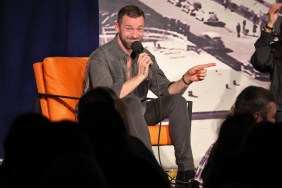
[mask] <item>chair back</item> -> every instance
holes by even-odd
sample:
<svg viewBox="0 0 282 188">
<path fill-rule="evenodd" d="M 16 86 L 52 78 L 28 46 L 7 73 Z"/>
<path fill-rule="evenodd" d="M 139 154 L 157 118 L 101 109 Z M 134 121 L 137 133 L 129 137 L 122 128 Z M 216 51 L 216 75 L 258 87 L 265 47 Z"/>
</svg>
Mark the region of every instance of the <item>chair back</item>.
<svg viewBox="0 0 282 188">
<path fill-rule="evenodd" d="M 75 121 L 75 107 L 79 99 L 82 94 L 84 79 L 84 75 L 86 66 L 88 59 L 87 57 L 47 57 L 41 62 L 34 63 L 33 66 L 38 92 L 39 99 L 41 108 L 42 114 L 47 117 L 52 121 L 58 121 L 63 119 Z M 66 97 L 59 97 L 64 96 Z"/>
</svg>

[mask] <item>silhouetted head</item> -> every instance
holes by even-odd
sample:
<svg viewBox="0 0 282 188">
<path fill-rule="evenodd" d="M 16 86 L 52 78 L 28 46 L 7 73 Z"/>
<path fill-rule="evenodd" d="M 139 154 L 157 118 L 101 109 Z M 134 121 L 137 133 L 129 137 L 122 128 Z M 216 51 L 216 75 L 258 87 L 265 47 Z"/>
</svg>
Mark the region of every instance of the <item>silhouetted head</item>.
<svg viewBox="0 0 282 188">
<path fill-rule="evenodd" d="M 248 86 L 238 95 L 235 102 L 234 113 L 242 113 L 247 112 L 252 113 L 257 122 L 264 121 L 276 122 L 275 121 L 275 117 L 277 108 L 276 103 L 275 97 L 274 96 L 271 92 L 264 88 L 256 86 Z"/>
<path fill-rule="evenodd" d="M 34 138 L 39 136 L 43 134 L 46 129 L 48 129 L 51 124 L 51 122 L 45 117 L 40 114 L 31 112 L 21 114 L 15 118 L 10 127 L 6 137 L 4 141 L 4 147 L 5 155 L 3 163 L 6 165 L 10 166 L 11 165 L 16 166 L 23 156 L 24 152 L 25 152 L 27 147 L 32 143 Z"/>
<path fill-rule="evenodd" d="M 128 118 L 128 111 L 127 107 L 123 102 L 111 88 L 105 87 L 97 87 L 93 89 L 84 94 L 79 101 L 78 106 L 78 110 L 77 114 L 78 122 L 82 122 L 82 115 L 85 115 L 89 109 L 87 108 L 92 108 L 95 102 L 96 105 L 97 103 L 98 102 L 107 104 L 109 108 L 114 107 L 121 117 L 127 133 L 128 133 L 130 128 Z M 102 105 L 103 107 L 103 104 L 99 104 Z"/>
<path fill-rule="evenodd" d="M 111 89 L 103 87 L 98 87 L 89 91 L 83 95 L 79 101 L 78 106 L 78 122 L 82 129 L 84 130 L 91 140 L 94 149 L 95 154 L 100 155 L 105 154 L 106 151 L 111 153 L 118 150 L 122 151 L 127 149 L 128 137 L 129 135 L 127 127 L 123 118 L 121 114 L 122 109 L 119 108 L 117 104 L 119 100 L 115 94 Z M 112 149 L 108 149 L 110 146 Z"/>
</svg>

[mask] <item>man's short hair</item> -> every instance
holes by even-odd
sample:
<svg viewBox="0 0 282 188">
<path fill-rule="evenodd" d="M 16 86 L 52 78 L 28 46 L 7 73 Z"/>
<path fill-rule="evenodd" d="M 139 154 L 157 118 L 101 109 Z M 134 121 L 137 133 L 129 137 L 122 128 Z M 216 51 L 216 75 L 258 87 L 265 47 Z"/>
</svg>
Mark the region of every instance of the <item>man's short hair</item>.
<svg viewBox="0 0 282 188">
<path fill-rule="evenodd" d="M 141 16 L 145 18 L 144 13 L 140 8 L 134 5 L 128 5 L 124 7 L 119 10 L 118 14 L 118 18 L 117 20 L 119 24 L 121 23 L 123 16 L 127 15 L 128 16 L 132 18 L 136 18 Z"/>
<path fill-rule="evenodd" d="M 269 111 L 268 105 L 271 101 L 272 102 L 276 103 L 276 100 L 273 94 L 268 90 L 262 87 L 254 86 L 249 86 L 242 90 L 241 92 L 237 97 L 235 103 L 234 113 L 241 113 L 248 112 L 252 113 L 256 112 L 260 112 L 263 118 L 265 119 L 267 114 Z"/>
</svg>

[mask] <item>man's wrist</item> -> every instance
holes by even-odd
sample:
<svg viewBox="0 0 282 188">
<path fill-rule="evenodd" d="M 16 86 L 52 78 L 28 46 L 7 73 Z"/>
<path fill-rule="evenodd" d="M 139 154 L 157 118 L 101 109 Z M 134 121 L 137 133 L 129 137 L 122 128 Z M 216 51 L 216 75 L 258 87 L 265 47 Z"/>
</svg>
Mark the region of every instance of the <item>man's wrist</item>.
<svg viewBox="0 0 282 188">
<path fill-rule="evenodd" d="M 273 30 L 274 29 L 273 26 L 269 26 L 269 24 L 266 24 L 265 27 L 266 28 L 270 30 Z"/>
<path fill-rule="evenodd" d="M 274 28 L 270 26 L 267 24 L 266 24 L 263 29 L 263 31 L 270 33 L 275 33 Z"/>
<path fill-rule="evenodd" d="M 188 86 L 189 85 L 193 82 L 191 81 L 186 81 L 185 76 L 184 74 L 181 79 L 184 84 Z"/>
</svg>

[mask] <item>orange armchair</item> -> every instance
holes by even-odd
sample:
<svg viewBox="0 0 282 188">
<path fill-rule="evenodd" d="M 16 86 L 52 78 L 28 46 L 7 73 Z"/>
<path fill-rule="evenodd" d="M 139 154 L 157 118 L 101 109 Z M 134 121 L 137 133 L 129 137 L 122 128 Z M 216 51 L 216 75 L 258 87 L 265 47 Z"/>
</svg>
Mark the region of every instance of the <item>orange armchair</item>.
<svg viewBox="0 0 282 188">
<path fill-rule="evenodd" d="M 82 93 L 84 80 L 84 75 L 88 57 L 47 57 L 41 62 L 37 62 L 33 64 L 33 68 L 38 92 L 37 97 L 40 107 L 41 113 L 52 121 L 59 121 L 64 119 L 74 121 L 76 122 L 75 107 Z M 159 137 L 159 126 L 151 125 L 148 126 L 150 134 L 151 140 L 152 145 L 172 145 L 168 129 L 168 125 L 162 125 L 160 135 Z M 192 109 L 192 101 L 188 101 L 188 109 L 191 115 Z"/>
</svg>

